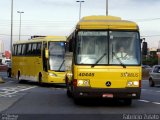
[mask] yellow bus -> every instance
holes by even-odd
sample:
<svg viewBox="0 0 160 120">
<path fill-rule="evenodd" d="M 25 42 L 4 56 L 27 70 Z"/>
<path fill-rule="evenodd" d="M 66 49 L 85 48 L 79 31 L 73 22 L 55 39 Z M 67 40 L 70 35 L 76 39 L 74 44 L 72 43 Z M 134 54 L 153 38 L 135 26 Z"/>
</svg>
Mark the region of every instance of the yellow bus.
<svg viewBox="0 0 160 120">
<path fill-rule="evenodd" d="M 65 83 L 64 79 L 65 73 L 64 57 L 65 53 L 65 49 L 66 39 L 68 37 L 60 36 L 43 36 L 39 37 L 34 37 L 31 39 L 27 41 L 19 41 L 13 44 L 12 61 L 12 66 L 11 73 L 12 77 L 16 78 L 19 80 L 28 80 L 32 81 L 39 82 L 39 84 L 46 83 Z"/>
<path fill-rule="evenodd" d="M 132 99 L 139 99 L 141 92 L 141 49 L 141 43 L 139 29 L 138 25 L 135 22 L 123 20 L 119 17 L 109 16 L 86 16 L 80 20 L 76 26 L 76 28 L 73 32 L 68 38 L 68 51 L 66 54 L 66 62 L 70 63 L 70 68 L 68 64 L 67 73 L 65 79 L 67 87 L 67 95 L 74 98 L 75 102 L 81 100 L 81 98 L 99 98 L 120 99 L 124 100 L 125 104 L 129 105 L 132 103 Z M 73 59 L 68 59 L 67 61 L 67 56 L 73 56 Z"/>
</svg>

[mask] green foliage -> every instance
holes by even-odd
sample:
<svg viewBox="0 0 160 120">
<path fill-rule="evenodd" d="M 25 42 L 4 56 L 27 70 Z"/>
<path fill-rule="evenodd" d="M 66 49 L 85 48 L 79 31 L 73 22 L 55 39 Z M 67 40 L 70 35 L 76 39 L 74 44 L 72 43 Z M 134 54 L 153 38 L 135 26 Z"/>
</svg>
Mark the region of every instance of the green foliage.
<svg viewBox="0 0 160 120">
<path fill-rule="evenodd" d="M 152 66 L 158 64 L 158 57 L 151 57 L 145 58 L 144 56 L 142 59 L 142 64 L 146 65 L 144 64 Z"/>
</svg>

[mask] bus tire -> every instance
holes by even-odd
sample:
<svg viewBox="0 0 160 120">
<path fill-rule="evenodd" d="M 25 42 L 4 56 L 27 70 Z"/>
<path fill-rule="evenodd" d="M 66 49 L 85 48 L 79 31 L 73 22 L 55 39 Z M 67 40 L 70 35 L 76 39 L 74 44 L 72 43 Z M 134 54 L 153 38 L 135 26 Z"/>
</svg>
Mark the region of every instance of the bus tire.
<svg viewBox="0 0 160 120">
<path fill-rule="evenodd" d="M 124 99 L 124 104 L 128 106 L 130 106 L 132 103 L 132 99 Z"/>
<path fill-rule="evenodd" d="M 82 104 L 82 101 L 80 99 L 76 98 L 74 98 L 74 103 L 78 105 Z"/>
<path fill-rule="evenodd" d="M 18 73 L 17 78 L 19 82 L 20 80 L 20 71 L 18 71 Z"/>
<path fill-rule="evenodd" d="M 152 78 L 149 78 L 149 85 L 150 87 L 154 87 L 155 85 L 154 80 L 153 82 Z"/>
<path fill-rule="evenodd" d="M 65 81 L 67 90 L 66 93 L 69 98 L 72 97 L 72 94 L 69 88 L 69 84 L 68 79 L 69 78 L 65 77 Z"/>
<path fill-rule="evenodd" d="M 72 95 L 71 91 L 67 88 L 67 95 L 70 99 L 72 96 Z"/>
<path fill-rule="evenodd" d="M 42 80 L 42 75 L 43 74 L 39 73 L 38 82 L 39 86 L 42 86 L 43 85 Z"/>
<path fill-rule="evenodd" d="M 18 71 L 17 80 L 18 78 L 18 83 L 23 83 L 23 80 L 20 80 L 20 71 Z"/>
</svg>

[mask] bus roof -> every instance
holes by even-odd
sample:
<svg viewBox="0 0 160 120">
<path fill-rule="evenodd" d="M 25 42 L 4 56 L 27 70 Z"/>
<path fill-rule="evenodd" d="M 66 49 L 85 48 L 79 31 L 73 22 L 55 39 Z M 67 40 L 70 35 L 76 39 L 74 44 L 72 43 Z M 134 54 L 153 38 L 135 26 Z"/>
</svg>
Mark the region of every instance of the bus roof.
<svg viewBox="0 0 160 120">
<path fill-rule="evenodd" d="M 125 20 L 123 20 L 119 17 L 111 16 L 85 16 L 87 17 L 83 17 L 79 22 L 76 27 L 78 29 L 114 29 L 129 30 L 139 30 L 139 29 L 138 25 L 134 22 Z"/>
<path fill-rule="evenodd" d="M 44 37 L 37 37 L 27 40 L 18 41 L 13 44 L 29 43 L 36 42 L 49 41 L 57 41 L 55 42 L 60 41 L 66 41 L 67 37 L 65 36 L 44 36 L 46 37 L 42 36 Z"/>
</svg>

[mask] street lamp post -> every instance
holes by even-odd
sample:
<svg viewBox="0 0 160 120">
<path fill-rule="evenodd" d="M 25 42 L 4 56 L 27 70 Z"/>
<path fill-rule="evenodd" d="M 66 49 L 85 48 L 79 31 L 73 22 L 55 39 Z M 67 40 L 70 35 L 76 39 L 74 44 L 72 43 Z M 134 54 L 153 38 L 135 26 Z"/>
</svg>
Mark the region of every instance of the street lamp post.
<svg viewBox="0 0 160 120">
<path fill-rule="evenodd" d="M 25 12 L 22 11 L 18 11 L 16 12 L 20 14 L 20 19 L 19 32 L 19 40 L 20 42 L 21 30 L 21 14 Z"/>
<path fill-rule="evenodd" d="M 84 1 L 80 0 L 75 2 L 79 2 L 80 3 L 79 14 L 79 21 L 81 17 L 81 3 L 86 2 Z"/>
<path fill-rule="evenodd" d="M 10 48 L 11 53 L 12 51 L 12 47 L 13 35 L 13 0 L 11 0 L 11 35 Z"/>
<path fill-rule="evenodd" d="M 108 0 L 106 0 L 106 16 L 108 16 Z"/>
</svg>

